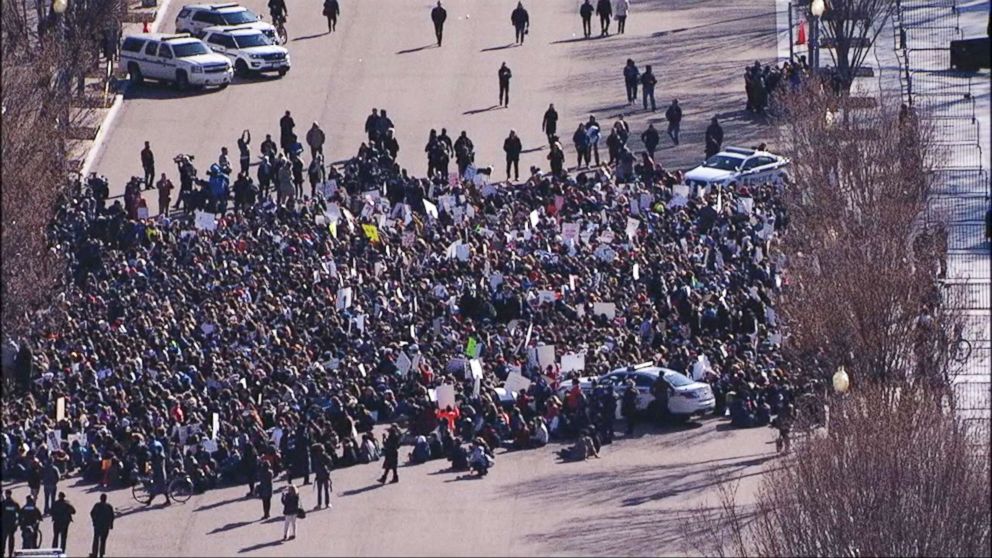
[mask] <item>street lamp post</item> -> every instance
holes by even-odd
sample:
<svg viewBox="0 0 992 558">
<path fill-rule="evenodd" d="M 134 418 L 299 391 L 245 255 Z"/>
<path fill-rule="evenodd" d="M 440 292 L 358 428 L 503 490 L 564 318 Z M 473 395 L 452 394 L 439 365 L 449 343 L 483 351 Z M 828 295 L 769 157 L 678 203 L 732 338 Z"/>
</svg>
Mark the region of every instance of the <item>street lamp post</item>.
<svg viewBox="0 0 992 558">
<path fill-rule="evenodd" d="M 819 70 L 819 53 L 820 55 L 819 33 L 820 19 L 826 8 L 824 0 L 812 0 L 809 11 L 810 29 L 810 50 L 811 58 L 810 62 L 814 71 Z"/>
</svg>

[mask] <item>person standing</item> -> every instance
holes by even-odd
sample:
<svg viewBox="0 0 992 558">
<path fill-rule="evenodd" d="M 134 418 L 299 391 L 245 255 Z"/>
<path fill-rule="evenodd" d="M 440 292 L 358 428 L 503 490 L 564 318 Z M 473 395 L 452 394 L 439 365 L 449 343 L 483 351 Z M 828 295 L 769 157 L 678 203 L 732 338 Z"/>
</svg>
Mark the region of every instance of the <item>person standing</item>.
<svg viewBox="0 0 992 558">
<path fill-rule="evenodd" d="M 612 16 L 612 9 L 611 0 L 598 0 L 596 10 L 596 12 L 600 19 L 601 29 L 601 36 L 608 36 L 609 32 L 609 27 Z"/>
<path fill-rule="evenodd" d="M 58 498 L 51 508 L 51 516 L 53 524 L 53 533 L 54 531 L 52 547 L 60 547 L 64 554 L 66 549 L 69 524 L 73 521 L 72 517 L 76 512 L 75 508 L 66 500 L 66 496 L 64 492 L 58 492 Z"/>
<path fill-rule="evenodd" d="M 617 30 L 618 34 L 624 34 L 625 30 L 625 25 L 630 6 L 630 0 L 613 0 L 614 4 L 613 10 L 618 24 L 618 28 Z"/>
<path fill-rule="evenodd" d="M 588 137 L 588 147 L 598 166 L 600 165 L 600 159 L 598 147 L 601 137 L 601 129 L 594 116 L 590 115 L 588 122 L 585 125 L 585 130 Z M 587 164 L 590 157 L 587 153 Z"/>
<path fill-rule="evenodd" d="M 370 115 L 366 119 L 364 127 L 367 134 L 368 140 L 370 145 L 374 144 L 378 142 L 378 136 L 380 116 L 377 108 L 373 108 Z"/>
<path fill-rule="evenodd" d="M 250 152 L 249 147 L 251 140 L 251 136 L 249 130 L 245 129 L 237 140 L 237 145 L 239 152 L 240 172 L 247 174 L 250 166 Z"/>
<path fill-rule="evenodd" d="M 171 505 L 171 498 L 169 494 L 167 480 L 167 460 L 164 454 L 164 449 L 160 443 L 153 442 L 150 460 L 153 489 L 148 500 L 145 505 L 149 506 L 159 493 L 165 496 L 166 505 Z"/>
<path fill-rule="evenodd" d="M 29 495 L 26 499 L 25 505 L 19 510 L 18 523 L 21 529 L 23 549 L 33 549 L 37 548 L 40 542 L 40 532 L 39 527 L 43 517 L 41 512 L 35 504 L 35 498 Z"/>
<path fill-rule="evenodd" d="M 660 135 L 652 122 L 645 131 L 641 135 L 641 139 L 649 155 L 653 160 L 655 152 L 660 141 Z"/>
<path fill-rule="evenodd" d="M 552 136 L 550 139 L 551 146 L 550 151 L 547 157 L 550 163 L 552 174 L 557 177 L 562 177 L 564 172 L 565 155 L 561 145 L 558 140 L 557 136 Z"/>
<path fill-rule="evenodd" d="M 511 22 L 515 30 L 515 38 L 516 44 L 523 45 L 525 36 L 529 31 L 529 15 L 526 9 L 523 7 L 522 2 L 518 2 L 518 4 L 511 14 Z"/>
<path fill-rule="evenodd" d="M 438 47 L 442 46 L 443 34 L 443 29 L 447 16 L 446 9 L 442 6 L 442 2 L 439 0 L 431 12 L 431 19 L 433 23 Z"/>
<path fill-rule="evenodd" d="M 154 155 L 150 147 L 150 141 L 144 141 L 144 149 L 140 152 L 142 166 L 144 171 L 144 178 L 145 190 L 153 189 L 155 170 Z"/>
<path fill-rule="evenodd" d="M 323 444 L 316 444 L 313 449 L 313 463 L 315 476 L 317 495 L 317 502 L 315 510 L 320 510 L 322 503 L 327 508 L 332 507 L 330 500 L 331 485 L 330 472 L 332 465 L 331 459 L 325 450 Z"/>
<path fill-rule="evenodd" d="M 559 116 L 552 103 L 544 114 L 542 121 L 542 130 L 548 137 L 549 144 L 553 143 L 553 139 L 556 135 L 557 129 L 557 124 Z"/>
<path fill-rule="evenodd" d="M 665 115 L 668 122 L 668 128 L 667 133 L 673 141 L 675 145 L 679 145 L 680 123 L 682 119 L 682 110 L 678 103 L 678 99 L 674 99 L 666 111 Z"/>
<path fill-rule="evenodd" d="M 626 422 L 626 428 L 625 435 L 629 437 L 634 434 L 637 407 L 638 391 L 632 379 L 625 382 L 625 389 L 622 396 L 621 407 L 621 413 Z"/>
<path fill-rule="evenodd" d="M 336 29 L 336 24 L 338 17 L 340 14 L 340 8 L 338 0 L 324 0 L 323 7 L 323 15 L 327 18 L 328 28 L 328 33 L 333 33 Z"/>
<path fill-rule="evenodd" d="M 313 122 L 311 129 L 307 133 L 305 138 L 310 149 L 311 153 L 311 158 L 315 158 L 318 153 L 322 155 L 326 137 L 324 131 L 319 126 L 317 122 Z"/>
<path fill-rule="evenodd" d="M 106 553 L 106 546 L 109 533 L 113 528 L 115 516 L 114 508 L 108 503 L 106 494 L 101 494 L 99 502 L 94 505 L 90 513 L 91 518 L 94 530 L 94 536 L 92 546 L 92 550 L 90 556 L 94 558 L 103 558 Z"/>
<path fill-rule="evenodd" d="M 260 463 L 258 473 L 258 496 L 262 503 L 263 513 L 262 520 L 270 518 L 271 501 L 273 493 L 273 474 L 270 463 L 263 459 Z"/>
<path fill-rule="evenodd" d="M 16 531 L 21 505 L 13 498 L 12 491 L 8 489 L 5 491 L 3 500 L 0 504 L 0 527 L 2 527 L 2 538 L 0 538 L 0 555 L 5 547 L 7 557 L 12 557 L 14 553 Z"/>
<path fill-rule="evenodd" d="M 651 109 L 653 113 L 656 109 L 656 105 L 655 101 L 654 90 L 657 80 L 652 71 L 652 65 L 647 65 L 643 74 L 641 75 L 640 80 L 642 91 L 642 100 L 644 110 L 647 110 L 648 102 L 648 97 L 650 97 L 651 103 Z"/>
<path fill-rule="evenodd" d="M 57 487 L 61 474 L 50 457 L 42 468 L 41 476 L 44 492 L 44 515 L 48 515 L 56 499 Z"/>
<path fill-rule="evenodd" d="M 263 156 L 268 156 L 274 158 L 277 153 L 277 148 L 276 143 L 272 139 L 270 134 L 266 134 L 265 138 L 262 142 L 260 146 L 261 151 Z"/>
<path fill-rule="evenodd" d="M 623 73 L 626 89 L 628 103 L 632 103 L 636 102 L 637 96 L 638 86 L 640 79 L 640 72 L 632 59 L 627 59 L 626 64 L 623 69 Z"/>
<path fill-rule="evenodd" d="M 522 145 L 520 140 L 515 131 L 511 129 L 509 134 L 504 142 L 503 147 L 506 157 L 506 170 L 507 180 L 510 180 L 510 171 L 512 166 L 514 174 L 514 180 L 519 180 L 519 160 L 522 149 Z"/>
<path fill-rule="evenodd" d="M 290 162 L 292 174 L 292 180 L 295 187 L 295 198 L 299 199 L 303 197 L 304 171 L 304 166 L 301 157 L 295 153 L 290 155 Z"/>
<path fill-rule="evenodd" d="M 573 141 L 577 154 L 577 169 L 583 167 L 583 161 L 585 161 L 585 165 L 588 166 L 590 161 L 590 155 L 589 138 L 584 125 L 580 122 L 576 130 L 573 135 Z"/>
<path fill-rule="evenodd" d="M 716 116 L 713 116 L 705 134 L 705 158 L 708 159 L 719 152 L 722 146 L 724 134 Z"/>
<path fill-rule="evenodd" d="M 470 138 L 467 136 L 467 132 L 463 130 L 460 135 L 455 141 L 453 145 L 453 150 L 455 154 L 457 166 L 458 166 L 459 176 L 464 176 L 467 168 L 474 160 L 474 145 Z"/>
<path fill-rule="evenodd" d="M 509 88 L 510 80 L 512 77 L 512 73 L 504 61 L 498 71 L 499 93 L 499 100 L 500 106 L 508 107 L 509 99 Z"/>
<path fill-rule="evenodd" d="M 294 132 L 295 122 L 291 116 L 291 112 L 287 110 L 279 122 L 280 126 L 280 147 L 283 151 L 288 153 L 296 140 L 296 137 Z"/>
<path fill-rule="evenodd" d="M 591 3 L 591 0 L 584 0 L 584 2 L 580 7 L 580 14 L 582 21 L 584 38 L 591 38 L 591 19 L 595 10 Z"/>
<path fill-rule="evenodd" d="M 282 495 L 281 500 L 283 505 L 284 525 L 284 530 L 283 541 L 296 538 L 296 520 L 301 509 L 299 493 L 295 485 L 291 483 L 287 486 L 287 491 Z M 292 528 L 293 536 L 287 536 L 291 527 Z"/>
<path fill-rule="evenodd" d="M 399 483 L 397 470 L 398 464 L 398 455 L 400 443 L 400 439 L 398 427 L 394 424 L 389 429 L 388 434 L 384 435 L 383 448 L 384 463 L 383 464 L 383 474 L 378 480 L 381 484 L 385 483 L 389 472 L 392 471 L 393 477 L 390 483 Z"/>
</svg>

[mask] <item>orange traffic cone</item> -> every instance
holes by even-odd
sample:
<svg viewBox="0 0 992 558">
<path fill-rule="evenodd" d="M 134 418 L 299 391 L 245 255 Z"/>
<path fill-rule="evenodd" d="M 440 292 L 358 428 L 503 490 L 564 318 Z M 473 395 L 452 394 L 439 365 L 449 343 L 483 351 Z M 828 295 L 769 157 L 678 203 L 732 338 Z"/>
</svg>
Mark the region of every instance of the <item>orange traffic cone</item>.
<svg viewBox="0 0 992 558">
<path fill-rule="evenodd" d="M 149 24 L 147 21 L 144 21 L 143 24 L 143 33 L 150 33 Z"/>
<path fill-rule="evenodd" d="M 805 21 L 800 21 L 798 30 L 798 34 L 796 44 L 799 45 L 806 45 L 806 25 Z"/>
</svg>

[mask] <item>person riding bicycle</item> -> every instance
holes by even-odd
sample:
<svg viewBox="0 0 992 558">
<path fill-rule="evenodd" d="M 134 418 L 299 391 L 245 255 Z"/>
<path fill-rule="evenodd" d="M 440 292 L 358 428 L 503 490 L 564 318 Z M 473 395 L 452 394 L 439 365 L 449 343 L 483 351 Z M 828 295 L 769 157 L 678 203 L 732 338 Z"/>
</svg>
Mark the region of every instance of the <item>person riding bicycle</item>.
<svg viewBox="0 0 992 558">
<path fill-rule="evenodd" d="M 156 440 L 152 442 L 151 453 L 151 464 L 152 486 L 150 492 L 150 497 L 148 501 L 145 505 L 150 505 L 158 494 L 163 494 L 166 500 L 166 505 L 171 505 L 171 499 L 169 493 L 166 466 L 167 461 L 162 444 Z"/>
<path fill-rule="evenodd" d="M 268 5 L 273 25 L 277 26 L 281 23 L 285 23 L 288 18 L 288 12 L 285 0 L 269 0 Z"/>
</svg>

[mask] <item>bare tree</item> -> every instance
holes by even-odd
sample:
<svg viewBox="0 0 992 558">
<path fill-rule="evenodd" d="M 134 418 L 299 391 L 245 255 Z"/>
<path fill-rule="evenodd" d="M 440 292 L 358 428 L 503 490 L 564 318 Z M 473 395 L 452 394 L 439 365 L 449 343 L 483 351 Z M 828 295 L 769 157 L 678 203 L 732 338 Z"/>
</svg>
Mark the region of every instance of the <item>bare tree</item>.
<svg viewBox="0 0 992 558">
<path fill-rule="evenodd" d="M 943 404 L 942 394 L 927 387 L 855 386 L 852 395 L 832 401 L 829 432 L 798 445 L 780 467 L 766 474 L 754 504 L 742 509 L 731 489 L 724 489 L 722 507 L 706 513 L 705 521 L 714 527 L 700 539 L 714 554 L 748 556 L 989 556 L 992 552 L 992 510 L 988 439 L 976 439 Z"/>
<path fill-rule="evenodd" d="M 877 38 L 898 7 L 898 0 L 831 0 L 826 3 L 826 9 L 821 19 L 822 44 L 829 47 L 843 91 L 849 90 L 854 78 L 870 53 Z"/>
</svg>

